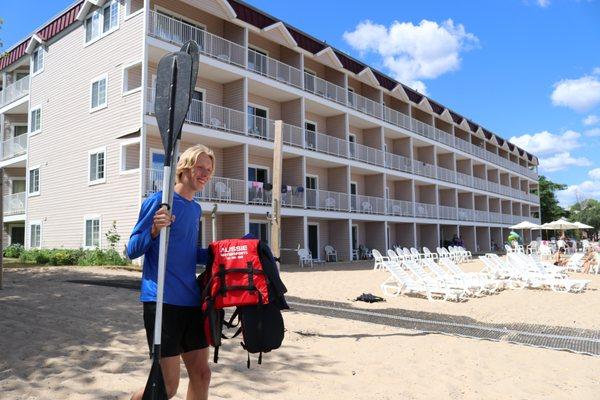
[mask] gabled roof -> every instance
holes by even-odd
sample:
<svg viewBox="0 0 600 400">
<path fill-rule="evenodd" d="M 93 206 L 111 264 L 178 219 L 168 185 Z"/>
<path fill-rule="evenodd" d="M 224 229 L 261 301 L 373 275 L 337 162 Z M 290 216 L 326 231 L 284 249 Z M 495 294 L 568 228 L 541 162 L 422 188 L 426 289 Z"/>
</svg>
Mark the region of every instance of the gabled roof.
<svg viewBox="0 0 600 400">
<path fill-rule="evenodd" d="M 392 93 L 396 94 L 403 100 L 407 102 L 411 101 L 410 100 L 406 91 L 405 90 L 403 85 L 398 83 L 394 88 L 393 87 Z"/>
<path fill-rule="evenodd" d="M 357 74 L 359 79 L 364 82 L 373 86 L 378 87 L 379 83 L 377 79 L 372 71 L 369 67 L 365 67 L 361 72 Z"/>
<path fill-rule="evenodd" d="M 288 46 L 293 47 L 297 47 L 297 43 L 289 31 L 281 21 L 280 21 L 261 29 L 263 30 L 261 31 L 270 39 L 278 43 Z"/>
<path fill-rule="evenodd" d="M 322 63 L 331 67 L 335 69 L 339 69 L 343 68 L 343 65 L 331 47 L 325 47 L 325 48 L 314 54 L 316 59 Z"/>
<path fill-rule="evenodd" d="M 107 1 L 105 0 L 84 0 L 81 8 L 78 13 L 76 17 L 76 19 L 80 21 L 84 21 L 85 17 L 89 14 L 93 7 L 101 7 Z"/>
<path fill-rule="evenodd" d="M 28 54 L 32 54 L 39 44 L 40 45 L 44 45 L 45 42 L 36 34 L 34 34 L 29 41 L 29 42 L 26 47 L 25 52 Z"/>
</svg>

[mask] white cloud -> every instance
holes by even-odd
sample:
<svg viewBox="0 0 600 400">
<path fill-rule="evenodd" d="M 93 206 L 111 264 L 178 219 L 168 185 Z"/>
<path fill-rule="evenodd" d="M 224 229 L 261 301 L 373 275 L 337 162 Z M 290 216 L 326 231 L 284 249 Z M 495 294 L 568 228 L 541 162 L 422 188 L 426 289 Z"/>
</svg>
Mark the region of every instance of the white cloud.
<svg viewBox="0 0 600 400">
<path fill-rule="evenodd" d="M 549 6 L 550 2 L 550 0 L 537 0 L 536 2 L 540 7 L 545 8 Z"/>
<path fill-rule="evenodd" d="M 535 155 L 540 154 L 551 154 L 561 151 L 563 152 L 571 150 L 581 146 L 579 142 L 581 134 L 571 130 L 569 130 L 560 135 L 553 134 L 547 131 L 543 131 L 532 135 L 528 134 L 516 137 L 510 137 L 510 142 Z"/>
<path fill-rule="evenodd" d="M 595 67 L 592 73 L 595 75 L 600 75 L 600 67 L 596 67 L 596 69 Z"/>
<path fill-rule="evenodd" d="M 558 153 L 550 157 L 546 158 L 540 158 L 540 170 L 548 172 L 553 172 L 566 169 L 573 166 L 581 167 L 590 166 L 592 165 L 592 162 L 588 159 L 584 157 L 574 157 L 568 152 L 564 152 L 562 153 Z"/>
<path fill-rule="evenodd" d="M 590 126 L 598 124 L 599 121 L 600 123 L 600 118 L 596 115 L 589 115 L 583 120 L 583 124 L 587 126 Z"/>
<path fill-rule="evenodd" d="M 590 137 L 600 137 L 600 128 L 594 128 L 584 131 L 585 136 Z"/>
<path fill-rule="evenodd" d="M 585 76 L 578 79 L 568 79 L 562 80 L 554 84 L 554 90 L 551 95 L 552 103 L 557 106 L 564 106 L 579 112 L 584 112 L 593 108 L 600 103 L 600 82 L 596 76 Z"/>
<path fill-rule="evenodd" d="M 588 176 L 592 179 L 598 181 L 600 181 L 600 168 L 597 168 L 593 169 L 588 172 Z"/>
<path fill-rule="evenodd" d="M 563 207 L 571 206 L 578 201 L 591 198 L 600 199 L 600 181 L 596 180 L 587 180 L 579 184 L 569 185 L 566 190 L 556 192 L 556 195 L 559 202 Z"/>
<path fill-rule="evenodd" d="M 378 55 L 382 64 L 389 70 L 396 79 L 424 93 L 427 89 L 421 79 L 433 79 L 448 72 L 459 70 L 461 61 L 460 53 L 468 50 L 478 45 L 478 38 L 474 35 L 467 32 L 462 24 L 455 25 L 454 20 L 449 19 L 440 24 L 434 21 L 422 20 L 417 26 L 410 22 L 404 22 L 394 21 L 389 27 L 367 20 L 360 22 L 352 32 L 344 32 L 343 37 L 348 44 L 363 55 L 370 52 Z"/>
</svg>

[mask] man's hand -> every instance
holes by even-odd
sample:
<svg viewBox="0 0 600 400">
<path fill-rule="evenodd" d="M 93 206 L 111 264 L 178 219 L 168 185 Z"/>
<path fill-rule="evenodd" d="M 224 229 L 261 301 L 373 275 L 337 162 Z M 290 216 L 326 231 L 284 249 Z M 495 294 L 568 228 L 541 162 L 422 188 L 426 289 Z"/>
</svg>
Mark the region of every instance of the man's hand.
<svg viewBox="0 0 600 400">
<path fill-rule="evenodd" d="M 160 234 L 160 230 L 165 227 L 169 226 L 173 222 L 175 221 L 175 215 L 171 215 L 169 211 L 165 207 L 161 207 L 155 214 L 153 218 L 153 223 L 151 231 L 151 235 L 154 240 Z"/>
</svg>

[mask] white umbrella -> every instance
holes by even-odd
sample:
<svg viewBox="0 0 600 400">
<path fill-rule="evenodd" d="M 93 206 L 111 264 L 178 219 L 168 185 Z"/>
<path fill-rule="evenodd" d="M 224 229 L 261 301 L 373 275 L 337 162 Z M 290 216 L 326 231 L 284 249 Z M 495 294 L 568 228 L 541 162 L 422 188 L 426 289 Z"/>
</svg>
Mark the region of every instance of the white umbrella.
<svg viewBox="0 0 600 400">
<path fill-rule="evenodd" d="M 574 222 L 574 224 L 578 226 L 578 229 L 592 229 L 595 227 L 588 225 L 584 224 L 578 221 Z"/>
<path fill-rule="evenodd" d="M 561 218 L 558 220 L 543 224 L 540 229 L 553 230 L 563 230 L 580 229 L 577 225 L 564 219 L 565 218 Z"/>
<path fill-rule="evenodd" d="M 523 221 L 516 225 L 511 226 L 510 229 L 539 229 L 542 227 L 539 225 L 535 224 L 528 221 Z"/>
</svg>

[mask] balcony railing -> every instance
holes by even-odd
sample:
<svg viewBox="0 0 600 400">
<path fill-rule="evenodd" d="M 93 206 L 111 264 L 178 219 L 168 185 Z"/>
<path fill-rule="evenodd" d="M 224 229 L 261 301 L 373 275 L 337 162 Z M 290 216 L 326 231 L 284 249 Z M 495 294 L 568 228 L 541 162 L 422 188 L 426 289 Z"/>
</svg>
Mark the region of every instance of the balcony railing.
<svg viewBox="0 0 600 400">
<path fill-rule="evenodd" d="M 27 134 L 22 134 L 7 140 L 2 143 L 2 152 L 3 160 L 5 160 L 27 153 Z"/>
<path fill-rule="evenodd" d="M 489 215 L 488 211 L 477 210 L 473 210 L 474 220 L 478 222 L 488 222 L 489 220 Z"/>
<path fill-rule="evenodd" d="M 200 53 L 220 60 L 227 63 L 236 65 L 241 67 L 245 67 L 246 52 L 246 48 L 241 45 L 207 32 L 207 31 L 160 13 L 150 10 L 148 31 L 149 35 L 157 38 L 180 46 L 190 40 L 195 40 L 198 44 Z"/>
<path fill-rule="evenodd" d="M 361 195 L 351 195 L 351 211 L 360 213 L 373 214 L 385 214 L 385 198 Z"/>
<path fill-rule="evenodd" d="M 474 211 L 475 210 L 463 208 L 458 208 L 458 220 L 465 221 L 473 221 L 475 220 Z"/>
<path fill-rule="evenodd" d="M 502 223 L 502 214 L 498 212 L 488 212 L 489 216 L 489 222 L 494 223 Z"/>
<path fill-rule="evenodd" d="M 415 217 L 428 218 L 436 218 L 438 217 L 437 212 L 437 206 L 432 204 L 415 202 Z"/>
<path fill-rule="evenodd" d="M 324 190 L 306 189 L 306 207 L 310 209 L 333 211 L 349 211 L 349 194 Z"/>
<path fill-rule="evenodd" d="M 388 215 L 399 216 L 408 216 L 412 217 L 414 214 L 413 203 L 409 201 L 389 199 L 387 201 L 387 208 L 386 212 Z"/>
<path fill-rule="evenodd" d="M 393 154 L 388 152 L 389 153 L 385 153 L 385 164 L 386 168 L 412 173 L 412 164 L 411 159 L 400 155 Z"/>
<path fill-rule="evenodd" d="M 368 115 L 381 119 L 382 117 L 382 104 L 358 94 L 350 91 L 348 91 L 348 102 L 347 104 L 349 107 L 362 112 Z"/>
<path fill-rule="evenodd" d="M 457 208 L 453 206 L 446 206 L 440 205 L 439 207 L 438 205 L 439 213 L 439 218 L 441 219 L 456 220 L 457 218 Z"/>
<path fill-rule="evenodd" d="M 286 192 L 281 194 L 281 202 L 282 206 L 289 207 L 300 208 L 304 208 L 304 193 L 293 192 L 292 190 L 286 190 Z"/>
<path fill-rule="evenodd" d="M 349 148 L 348 141 L 329 135 L 307 130 L 305 130 L 305 147 L 306 149 L 341 157 L 348 158 L 348 154 Z"/>
<path fill-rule="evenodd" d="M 29 92 L 29 87 L 30 79 L 29 75 L 28 75 L 6 86 L 0 93 L 0 108 L 27 95 Z"/>
<path fill-rule="evenodd" d="M 299 69 L 257 52 L 251 49 L 248 49 L 248 69 L 262 75 L 285 83 L 298 88 L 302 88 L 302 71 Z"/>
<path fill-rule="evenodd" d="M 4 195 L 3 200 L 3 211 L 5 216 L 9 216 L 23 214 L 25 213 L 25 200 L 26 192 L 22 192 L 8 195 Z"/>
<path fill-rule="evenodd" d="M 480 190 L 487 191 L 488 187 L 488 182 L 485 180 L 481 178 L 477 177 L 473 177 L 473 187 Z"/>
<path fill-rule="evenodd" d="M 456 183 L 457 176 L 455 171 L 445 168 L 437 166 L 437 179 L 452 183 Z"/>
<path fill-rule="evenodd" d="M 304 90 L 320 97 L 328 99 L 341 104 L 346 105 L 346 91 L 342 87 L 311 74 L 304 72 Z"/>
<path fill-rule="evenodd" d="M 414 160 L 413 163 L 413 169 L 414 173 L 423 176 L 432 178 L 436 179 L 436 171 L 435 166 L 418 160 Z"/>
<path fill-rule="evenodd" d="M 249 181 L 247 184 L 248 196 L 248 200 L 249 204 L 264 205 L 271 205 L 272 191 L 266 191 L 262 182 L 253 181 Z"/>
<path fill-rule="evenodd" d="M 456 173 L 457 179 L 457 183 L 461 185 L 469 187 L 473 187 L 473 180 L 472 176 L 459 172 Z"/>
<path fill-rule="evenodd" d="M 396 110 L 390 108 L 384 105 L 383 110 L 383 119 L 387 122 L 392 124 L 406 129 L 411 131 L 411 124 L 409 116 Z"/>
<path fill-rule="evenodd" d="M 383 151 L 378 149 L 366 146 L 353 142 L 349 142 L 350 157 L 366 163 L 380 166 L 384 166 L 385 162 L 385 157 Z"/>
</svg>

